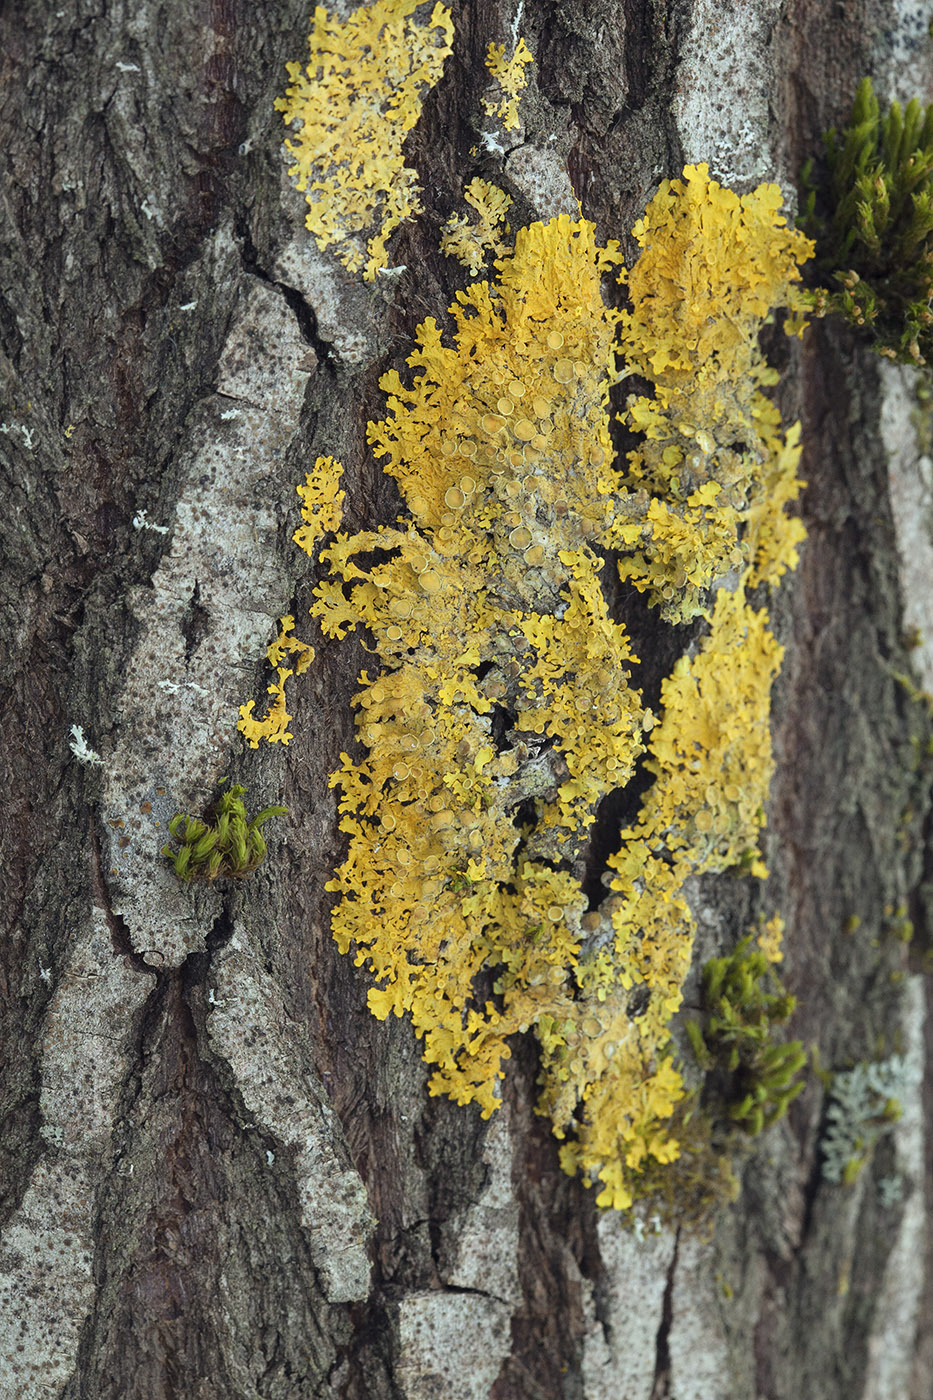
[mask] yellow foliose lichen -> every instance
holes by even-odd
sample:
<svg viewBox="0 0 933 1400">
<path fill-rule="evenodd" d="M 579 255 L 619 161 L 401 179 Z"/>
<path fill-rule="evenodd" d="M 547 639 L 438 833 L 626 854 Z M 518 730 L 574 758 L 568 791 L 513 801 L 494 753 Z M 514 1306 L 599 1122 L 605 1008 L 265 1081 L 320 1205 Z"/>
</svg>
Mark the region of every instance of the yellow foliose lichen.
<svg viewBox="0 0 933 1400">
<path fill-rule="evenodd" d="M 315 9 L 309 38 L 310 60 L 304 71 L 298 62 L 286 65 L 291 84 L 275 105 L 288 125 L 301 124 L 285 144 L 295 160 L 289 172 L 308 201 L 307 225 L 321 250 L 331 247 L 349 272 L 361 272 L 367 282 L 388 266 L 387 242 L 394 229 L 421 209 L 416 172 L 405 165 L 401 146 L 419 118 L 425 93 L 439 81 L 454 35 L 449 9 L 437 2 L 427 19 L 421 18 L 423 0 L 376 0 L 357 9 L 344 23 L 330 16 L 322 6 Z"/>
<path fill-rule="evenodd" d="M 633 309 L 618 313 L 603 302 L 601 279 L 621 265 L 617 245 L 599 246 L 589 222 L 561 217 L 521 229 L 496 278 L 457 293 L 450 338 L 429 318 L 419 328 L 407 375 L 385 374 L 386 414 L 367 434 L 406 503 L 395 527 L 338 537 L 322 554 L 330 573 L 318 586 L 312 611 L 330 637 L 364 625 L 375 651 L 354 698 L 362 757 L 343 756 L 334 783 L 349 851 L 328 887 L 338 896 L 332 928 L 339 947 L 371 970 L 370 1009 L 378 1016 L 409 1014 L 433 1071 L 430 1090 L 493 1111 L 511 1035 L 534 1029 L 541 1047 L 540 1110 L 551 1118 L 565 1168 L 599 1184 L 598 1203 L 624 1209 L 679 1156 L 686 1095 L 669 1028 L 681 1004 L 696 929 L 686 893 L 691 875 L 733 867 L 764 876 L 758 845 L 773 764 L 768 727 L 769 694 L 782 653 L 747 591 L 792 567 L 801 531 L 784 510 L 796 493 L 797 434 L 782 439 L 776 411 L 759 391 L 772 377 L 757 348 L 757 330 L 775 303 L 794 304 L 791 284 L 807 246 L 784 229 L 768 186 L 741 200 L 689 166 L 682 181 L 663 186 L 639 230 L 649 267 L 629 274 Z M 706 615 L 709 625 L 662 684 L 658 719 L 643 705 L 626 630 L 610 613 L 600 576 L 607 547 L 624 554 L 621 573 L 676 621 Z M 642 764 L 653 780 L 608 865 L 609 896 L 590 909 L 578 874 L 597 807 L 608 794 L 627 785 Z M 628 421 L 646 434 L 623 474 L 614 464 L 607 401 L 618 372 L 619 330 L 628 365 L 655 385 L 655 397 L 630 403 Z M 674 315 L 674 289 L 697 305 Z"/>
<path fill-rule="evenodd" d="M 476 277 L 490 256 L 504 256 L 508 251 L 508 243 L 503 236 L 509 232 L 505 217 L 512 202 L 511 198 L 495 185 L 475 177 L 464 190 L 464 200 L 475 211 L 476 217 L 472 222 L 468 217 L 451 215 L 443 227 L 440 248 L 445 255 L 454 257 Z"/>
<path fill-rule="evenodd" d="M 756 941 L 759 948 L 764 954 L 768 962 L 775 965 L 783 961 L 783 938 L 785 926 L 783 918 L 779 915 L 775 915 L 769 920 L 763 921 Z"/>
<path fill-rule="evenodd" d="M 483 99 L 483 107 L 486 115 L 499 119 L 507 130 L 517 129 L 519 125 L 518 108 L 521 95 L 529 82 L 524 68 L 533 61 L 533 56 L 524 39 L 519 38 L 510 58 L 505 58 L 505 44 L 489 43 L 485 62 L 487 70 L 498 85 L 501 93 L 499 100 Z"/>
<path fill-rule="evenodd" d="M 296 530 L 292 538 L 306 554 L 313 555 L 321 538 L 327 533 L 338 530 L 342 521 L 342 508 L 346 493 L 338 489 L 343 467 L 332 457 L 318 457 L 311 472 L 306 474 L 305 484 L 300 484 L 295 488 L 302 502 L 302 518 L 305 523 Z"/>
<path fill-rule="evenodd" d="M 250 701 L 240 707 L 237 727 L 252 748 L 257 748 L 263 739 L 270 743 L 280 742 L 287 745 L 292 736 L 288 728 L 291 718 L 286 710 L 285 683 L 292 675 L 304 672 L 314 659 L 314 648 L 293 636 L 294 618 L 288 615 L 280 619 L 280 633 L 267 649 L 267 659 L 276 670 L 276 679 L 267 687 L 272 700 L 261 720 L 254 717 L 255 701 Z M 313 556 L 321 539 L 326 533 L 336 531 L 342 520 L 342 509 L 345 493 L 338 488 L 343 469 L 334 457 L 318 457 L 312 470 L 295 489 L 302 502 L 302 524 L 293 535 L 294 542 L 309 555 Z M 280 664 L 290 655 L 294 663 L 291 668 Z"/>
<path fill-rule="evenodd" d="M 304 672 L 314 659 L 314 648 L 291 635 L 295 621 L 291 614 L 280 618 L 280 632 L 267 649 L 267 659 L 276 670 L 277 679 L 268 686 L 268 693 L 274 698 L 262 719 L 258 721 L 253 714 L 255 702 L 250 701 L 240 707 L 237 727 L 252 748 L 257 748 L 261 739 L 271 743 L 282 742 L 286 747 L 292 736 L 288 728 L 291 718 L 285 707 L 285 683 L 292 675 Z M 294 666 L 287 667 L 280 664 L 287 655 L 293 656 Z"/>
<path fill-rule="evenodd" d="M 642 804 L 636 835 L 677 861 L 686 855 L 690 874 L 722 870 L 745 863 L 756 873 L 765 873 L 757 858 L 757 846 L 773 770 L 769 724 L 771 686 L 779 668 L 783 651 L 767 628 L 767 613 L 750 609 L 741 590 L 718 589 L 710 629 L 694 658 L 682 657 L 661 685 L 662 721 L 652 730 L 646 767 L 658 777 Z"/>
<path fill-rule="evenodd" d="M 585 903 L 578 881 L 559 866 L 580 850 L 600 799 L 628 779 L 644 746 L 640 695 L 629 683 L 633 660 L 624 631 L 612 618 L 597 578 L 602 561 L 590 544 L 613 516 L 609 496 L 595 489 L 598 478 L 614 484 L 606 397 L 614 372 L 615 314 L 603 304 L 599 279 L 620 264 L 617 249 L 597 247 L 591 225 L 564 217 L 519 231 L 513 253 L 498 262 L 498 283 L 470 286 L 451 307 L 456 332 L 448 345 L 432 319 L 419 328 L 410 387 L 393 370 L 382 379 L 389 415 L 369 428 L 370 439 L 399 485 L 409 513 L 397 528 L 339 539 L 323 553 L 332 575 L 319 587 L 313 611 L 330 635 L 364 622 L 375 641 L 381 673 L 360 677 L 358 735 L 369 753 L 361 762 L 344 755 L 336 780 L 350 850 L 331 887 L 341 896 L 332 923 L 339 945 L 370 965 L 378 984 L 369 997 L 375 1014 L 410 1012 L 435 1071 L 431 1088 L 493 1110 L 508 1036 L 573 1007 L 573 973 Z M 485 971 L 495 974 L 495 999 L 476 1003 L 476 979 Z M 364 571 L 355 558 L 375 550 L 386 556 Z"/>
<path fill-rule="evenodd" d="M 784 509 L 798 493 L 799 435 L 793 428 L 784 441 L 777 412 L 761 391 L 778 377 L 765 360 L 757 337 L 776 308 L 790 310 L 785 328 L 798 334 L 803 328 L 799 264 L 813 253 L 813 242 L 785 225 L 778 186 L 765 184 L 743 197 L 709 179 L 706 165 L 685 167 L 683 179 L 664 182 L 633 231 L 643 252 L 626 279 L 632 307 L 622 315 L 620 343 L 629 368 L 653 384 L 653 397 L 631 397 L 623 421 L 645 436 L 642 445 L 629 454 L 628 485 L 649 491 L 652 500 L 638 546 L 621 565 L 621 574 L 649 597 L 672 622 L 705 614 L 708 591 L 729 573 L 755 567 L 757 581 L 776 582 L 783 568 L 793 566 L 803 529 Z"/>
</svg>

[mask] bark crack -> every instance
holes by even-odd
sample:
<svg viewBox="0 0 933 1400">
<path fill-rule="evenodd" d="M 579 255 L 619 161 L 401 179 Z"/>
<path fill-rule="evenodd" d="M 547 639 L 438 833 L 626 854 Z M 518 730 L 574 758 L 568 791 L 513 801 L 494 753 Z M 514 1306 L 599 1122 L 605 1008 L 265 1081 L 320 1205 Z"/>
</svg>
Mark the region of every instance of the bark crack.
<svg viewBox="0 0 933 1400">
<path fill-rule="evenodd" d="M 185 660 L 186 666 L 190 664 L 194 652 L 211 631 L 211 612 L 201 601 L 200 581 L 196 579 L 186 610 L 180 621 L 179 627 L 185 644 Z"/>
<path fill-rule="evenodd" d="M 102 843 L 97 823 L 92 815 L 89 821 L 92 862 L 92 885 L 112 938 L 115 949 L 128 960 L 133 967 L 140 971 L 159 976 L 158 969 L 154 968 L 134 949 L 129 929 L 124 919 L 114 909 L 108 881 L 104 871 Z"/>
<path fill-rule="evenodd" d="M 511 1311 L 515 1305 L 515 1299 L 510 1299 L 491 1291 L 474 1287 L 455 1285 L 445 1283 L 440 1291 L 444 1293 L 455 1295 L 471 1295 L 491 1299 L 508 1307 Z"/>
<path fill-rule="evenodd" d="M 674 1247 L 668 1271 L 662 1305 L 661 1317 L 656 1340 L 656 1357 L 654 1378 L 649 1400 L 670 1400 L 671 1367 L 669 1342 L 673 1313 L 673 1286 L 679 1251 L 680 1229 L 675 1236 Z"/>
<path fill-rule="evenodd" d="M 333 354 L 331 344 L 320 336 L 315 310 L 300 290 L 277 279 L 263 266 L 256 248 L 247 229 L 242 225 L 237 228 L 237 236 L 240 243 L 242 263 L 246 271 L 277 291 L 283 298 L 295 317 L 301 336 L 321 360 Z"/>
</svg>

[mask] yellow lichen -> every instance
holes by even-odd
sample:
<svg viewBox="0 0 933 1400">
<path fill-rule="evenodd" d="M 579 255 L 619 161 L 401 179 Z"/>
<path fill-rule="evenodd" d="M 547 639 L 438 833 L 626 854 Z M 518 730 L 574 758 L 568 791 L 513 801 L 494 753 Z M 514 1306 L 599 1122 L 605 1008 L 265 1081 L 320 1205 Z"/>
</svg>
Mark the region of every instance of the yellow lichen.
<svg viewBox="0 0 933 1400">
<path fill-rule="evenodd" d="M 438 82 L 454 35 L 449 9 L 438 2 L 426 22 L 415 15 L 423 6 L 422 0 L 378 0 L 357 9 L 345 22 L 329 17 L 324 7 L 316 7 L 309 37 L 310 61 L 303 72 L 298 62 L 286 65 L 291 85 L 275 104 L 287 124 L 302 123 L 286 145 L 295 160 L 289 172 L 308 201 L 307 225 L 321 250 L 332 247 L 346 268 L 370 281 L 388 265 L 387 240 L 400 223 L 421 210 L 416 172 L 405 166 L 401 146 L 419 118 L 425 93 Z"/>
<path fill-rule="evenodd" d="M 502 95 L 498 101 L 483 99 L 483 107 L 486 115 L 499 119 L 508 131 L 519 127 L 518 108 L 521 95 L 528 83 L 528 76 L 525 72 L 525 66 L 533 62 L 533 56 L 524 39 L 520 37 L 510 58 L 505 59 L 505 44 L 489 43 L 485 62 L 486 68 L 499 87 Z"/>
<path fill-rule="evenodd" d="M 508 252 L 508 244 L 502 235 L 509 233 L 505 217 L 512 200 L 505 192 L 485 180 L 475 177 L 464 190 L 464 200 L 475 212 L 477 217 L 472 221 L 465 216 L 451 215 L 443 227 L 440 248 L 445 255 L 454 257 L 476 277 L 490 255 L 503 256 Z"/>
<path fill-rule="evenodd" d="M 495 1108 L 507 1037 L 557 1013 L 565 1020 L 574 1002 L 573 972 L 585 903 L 576 879 L 556 866 L 580 851 L 600 798 L 629 779 L 643 746 L 642 708 L 629 679 L 632 658 L 622 628 L 612 620 L 597 577 L 602 562 L 588 543 L 611 517 L 611 500 L 594 489 L 612 454 L 605 397 L 612 377 L 615 319 L 600 297 L 600 274 L 619 265 L 616 248 L 597 248 L 591 225 L 564 217 L 519 231 L 513 256 L 500 260 L 497 285 L 478 284 L 457 295 L 453 344 L 445 344 L 433 319 L 420 326 L 411 388 L 393 370 L 383 378 L 389 415 L 370 427 L 370 439 L 400 486 L 410 517 L 396 528 L 340 539 L 323 554 L 331 569 L 313 608 L 327 634 L 365 622 L 374 640 L 382 670 L 360 678 L 358 733 L 368 755 L 358 763 L 345 756 L 337 776 L 349 852 L 331 887 L 341 896 L 332 923 L 339 945 L 369 964 L 379 985 L 369 996 L 375 1014 L 410 1012 L 435 1071 L 431 1090 Z M 475 978 L 494 971 L 496 999 L 475 1004 Z M 355 560 L 375 549 L 387 556 L 364 571 Z"/>
<path fill-rule="evenodd" d="M 780 915 L 774 915 L 771 919 L 763 923 L 756 941 L 759 948 L 764 954 L 768 962 L 772 964 L 779 964 L 783 959 L 783 950 L 784 920 Z"/>
<path fill-rule="evenodd" d="M 783 652 L 767 628 L 767 613 L 749 608 L 741 590 L 718 589 L 709 631 L 695 657 L 682 657 L 660 687 L 664 718 L 651 732 L 647 768 L 658 777 L 643 803 L 634 837 L 663 852 L 676 864 L 685 855 L 690 873 L 721 870 L 744 864 L 760 875 L 765 873 L 756 856 L 759 831 L 773 771 L 769 729 L 770 692 Z"/>
<path fill-rule="evenodd" d="M 304 672 L 314 659 L 314 648 L 291 635 L 294 624 L 293 615 L 286 615 L 280 619 L 280 632 L 267 649 L 267 660 L 276 668 L 277 679 L 268 686 L 268 693 L 274 697 L 261 721 L 253 717 L 255 702 L 250 701 L 240 707 L 237 727 L 252 748 L 257 748 L 261 739 L 271 743 L 280 742 L 287 745 L 292 736 L 288 729 L 291 717 L 285 710 L 285 681 L 293 675 Z M 291 668 L 280 665 L 281 661 L 289 654 L 295 659 Z"/>
<path fill-rule="evenodd" d="M 257 748 L 260 741 L 288 743 L 292 736 L 288 729 L 291 717 L 286 711 L 285 684 L 287 679 L 306 670 L 315 657 L 314 648 L 291 635 L 294 624 L 294 616 L 288 615 L 280 619 L 280 633 L 267 649 L 267 660 L 277 671 L 277 678 L 267 688 L 272 699 L 262 720 L 254 718 L 255 701 L 250 701 L 240 707 L 237 727 L 252 748 Z M 311 557 L 315 554 L 320 540 L 326 533 L 336 531 L 342 520 L 342 509 L 345 493 L 338 488 L 343 467 L 332 457 L 318 457 L 312 470 L 295 489 L 302 502 L 301 514 L 304 522 L 293 534 L 293 541 Z M 290 668 L 281 664 L 288 655 L 294 659 L 294 666 Z"/>
<path fill-rule="evenodd" d="M 743 197 L 709 179 L 706 165 L 687 166 L 682 180 L 665 181 L 633 231 L 643 253 L 626 279 L 632 306 L 622 316 L 620 341 L 629 368 L 653 384 L 653 397 L 630 397 L 624 421 L 645 439 L 629 456 L 628 485 L 647 490 L 653 498 L 636 547 L 619 570 L 674 622 L 705 614 L 708 591 L 727 575 L 753 570 L 752 582 L 776 582 L 784 568 L 793 566 L 803 529 L 784 509 L 798 494 L 799 429 L 782 438 L 777 410 L 760 392 L 778 377 L 764 359 L 757 339 L 762 325 L 779 306 L 791 310 L 786 329 L 799 334 L 803 327 L 799 264 L 812 254 L 813 242 L 785 226 L 778 186 L 765 184 Z M 619 542 L 632 544 L 631 530 Z"/>
<path fill-rule="evenodd" d="M 302 518 L 305 523 L 296 530 L 292 538 L 306 554 L 313 555 L 321 538 L 329 532 L 338 530 L 342 521 L 342 510 L 345 493 L 338 487 L 343 467 L 332 457 L 317 457 L 313 471 L 306 474 L 305 484 L 300 484 L 295 488 L 302 501 Z"/>
<path fill-rule="evenodd" d="M 385 374 L 386 417 L 369 425 L 369 440 L 397 482 L 407 509 L 394 527 L 338 538 L 322 555 L 330 568 L 311 609 L 328 636 L 365 625 L 375 653 L 354 700 L 362 758 L 343 755 L 334 783 L 349 852 L 332 880 L 334 936 L 375 978 L 368 1002 L 375 1016 L 409 1014 L 433 1067 L 430 1090 L 493 1111 L 510 1035 L 534 1029 L 541 1046 L 541 1111 L 551 1117 L 565 1167 L 600 1183 L 599 1204 L 624 1208 L 679 1155 L 685 1093 L 669 1034 L 693 951 L 694 924 L 685 893 L 689 876 L 734 867 L 763 877 L 758 842 L 772 769 L 767 705 L 782 652 L 746 593 L 792 566 L 801 530 L 784 512 L 797 490 L 795 429 L 782 441 L 776 412 L 759 391 L 772 377 L 757 348 L 757 331 L 775 303 L 793 304 L 791 284 L 806 245 L 784 229 L 767 186 L 740 200 L 689 166 L 682 181 L 663 186 L 638 231 L 652 275 L 630 274 L 633 308 L 623 314 L 604 305 L 600 279 L 620 266 L 617 246 L 599 247 L 591 223 L 562 216 L 518 231 L 513 252 L 497 260 L 498 278 L 458 292 L 448 341 L 431 318 L 419 326 L 407 376 Z M 627 552 L 621 572 L 676 620 L 706 614 L 709 627 L 663 682 L 657 721 L 631 681 L 637 661 L 602 592 L 600 547 Z M 643 755 L 652 783 L 609 864 L 610 895 L 590 911 L 576 872 L 600 801 L 630 781 Z M 614 465 L 607 404 L 617 367 L 620 325 L 628 365 L 655 385 L 655 397 L 630 403 L 627 417 L 647 434 L 624 475 Z M 699 310 L 673 310 L 674 288 Z"/>
</svg>

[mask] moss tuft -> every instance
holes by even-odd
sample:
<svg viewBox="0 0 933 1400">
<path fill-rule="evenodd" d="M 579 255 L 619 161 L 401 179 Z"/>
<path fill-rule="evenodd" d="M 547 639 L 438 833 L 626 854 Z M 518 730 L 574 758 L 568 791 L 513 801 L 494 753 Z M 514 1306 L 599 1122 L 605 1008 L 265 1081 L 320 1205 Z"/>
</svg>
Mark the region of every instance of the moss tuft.
<svg viewBox="0 0 933 1400">
<path fill-rule="evenodd" d="M 169 832 L 179 848 L 166 844 L 161 853 L 172 861 L 175 874 L 186 883 L 196 880 L 213 881 L 219 878 L 241 878 L 251 873 L 264 859 L 266 848 L 261 828 L 272 817 L 287 814 L 287 808 L 280 806 L 268 807 L 249 820 L 243 798 L 245 787 L 234 784 L 220 796 L 207 820 L 201 820 L 178 812 L 169 822 Z"/>
<path fill-rule="evenodd" d="M 816 271 L 834 285 L 832 290 L 817 289 L 812 303 L 819 313 L 837 312 L 864 331 L 880 354 L 905 364 L 929 365 L 933 358 L 933 109 L 913 99 L 903 112 L 897 101 L 882 116 L 870 77 L 860 83 L 848 124 L 840 131 L 832 128 L 824 137 L 825 152 L 823 162 L 808 161 L 802 173 L 803 211 L 799 222 L 817 242 Z"/>
<path fill-rule="evenodd" d="M 805 1085 L 797 1076 L 806 1063 L 806 1054 L 800 1041 L 784 1042 L 774 1032 L 790 1018 L 797 1002 L 787 994 L 774 969 L 775 934 L 780 935 L 772 920 L 765 942 L 752 947 L 752 934 L 743 939 L 729 955 L 710 959 L 703 971 L 704 1020 L 687 1023 L 690 1039 L 700 1067 L 720 1079 L 730 1121 L 752 1137 L 781 1118 Z"/>
</svg>

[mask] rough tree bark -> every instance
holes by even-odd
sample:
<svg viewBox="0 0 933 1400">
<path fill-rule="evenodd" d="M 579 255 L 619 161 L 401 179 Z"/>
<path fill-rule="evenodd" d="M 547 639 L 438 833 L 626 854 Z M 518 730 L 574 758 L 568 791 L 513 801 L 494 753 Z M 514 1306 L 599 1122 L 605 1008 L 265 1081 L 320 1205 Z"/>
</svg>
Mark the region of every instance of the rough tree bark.
<svg viewBox="0 0 933 1400">
<path fill-rule="evenodd" d="M 365 420 L 381 415 L 378 375 L 407 354 L 416 322 L 443 312 L 458 281 L 436 238 L 463 180 L 482 168 L 513 195 L 512 226 L 581 205 L 603 236 L 625 238 L 659 180 L 700 159 L 740 191 L 773 178 L 787 191 L 823 129 L 844 117 L 863 73 L 888 97 L 930 96 L 929 0 L 525 0 L 519 24 L 537 59 L 513 151 L 473 160 L 487 43 L 512 33 L 516 7 L 499 0 L 452 0 L 455 49 L 405 149 L 424 186 L 425 214 L 402 229 L 392 254 L 409 272 L 368 287 L 314 247 L 281 150 L 284 63 L 305 56 L 308 6 L 295 0 L 111 0 L 23 1 L 0 16 L 0 129 L 4 159 L 0 328 L 3 585 L 2 1133 L 0 1397 L 75 1400 L 390 1400 L 792 1400 L 925 1400 L 933 1389 L 928 1191 L 929 1034 L 921 964 L 888 931 L 901 904 L 925 927 L 924 845 L 931 805 L 911 744 L 917 714 L 898 673 L 933 691 L 933 562 L 929 412 L 909 371 L 882 366 L 847 330 L 821 323 L 785 355 L 780 395 L 785 422 L 803 418 L 808 543 L 772 614 L 787 655 L 775 696 L 778 761 L 767 835 L 773 897 L 787 919 L 787 980 L 800 999 L 793 1029 L 831 1071 L 899 1049 L 910 1065 L 902 1120 L 850 1189 L 821 1181 L 818 1144 L 826 1097 L 818 1076 L 746 1164 L 741 1196 L 707 1239 L 668 1229 L 639 1240 L 560 1169 L 548 1123 L 535 1116 L 535 1050 L 517 1044 L 495 1118 L 427 1096 L 425 1067 L 407 1024 L 368 1015 L 365 978 L 330 940 L 325 885 L 342 849 L 328 777 L 354 739 L 348 699 L 364 655 L 357 645 L 325 646 L 295 695 L 292 746 L 249 752 L 233 729 L 238 704 L 262 690 L 260 659 L 280 613 L 305 616 L 314 577 L 293 546 L 295 483 L 319 451 L 347 462 L 350 526 L 393 521 L 398 500 L 365 447 Z M 170 814 L 203 809 L 224 773 L 248 784 L 251 801 L 289 805 L 263 868 L 243 884 L 188 894 L 157 857 Z M 703 892 L 699 957 L 726 945 L 749 912 L 743 885 Z M 104 764 L 79 764 L 68 744 L 75 723 Z M 877 1181 L 898 1172 L 906 1184 L 899 1203 L 879 1201 Z"/>
</svg>

